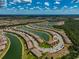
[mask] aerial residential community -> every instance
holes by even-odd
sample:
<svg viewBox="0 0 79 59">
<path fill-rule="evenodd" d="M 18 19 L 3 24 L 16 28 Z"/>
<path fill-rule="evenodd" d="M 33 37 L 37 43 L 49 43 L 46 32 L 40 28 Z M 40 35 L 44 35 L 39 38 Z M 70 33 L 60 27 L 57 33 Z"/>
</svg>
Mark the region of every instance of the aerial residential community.
<svg viewBox="0 0 79 59">
<path fill-rule="evenodd" d="M 0 0 L 0 59 L 79 59 L 79 0 Z"/>
<path fill-rule="evenodd" d="M 78 41 L 79 37 L 79 31 L 78 33 L 79 27 L 78 29 L 79 21 L 77 17 L 70 18 L 72 17 L 66 17 L 62 16 L 64 17 L 58 16 L 59 17 L 52 16 L 54 17 L 49 16 L 47 17 L 22 17 L 24 18 L 20 17 L 0 17 L 0 59 L 78 59 L 79 57 L 79 39 Z M 4 20 L 5 19 L 7 20 Z"/>
</svg>

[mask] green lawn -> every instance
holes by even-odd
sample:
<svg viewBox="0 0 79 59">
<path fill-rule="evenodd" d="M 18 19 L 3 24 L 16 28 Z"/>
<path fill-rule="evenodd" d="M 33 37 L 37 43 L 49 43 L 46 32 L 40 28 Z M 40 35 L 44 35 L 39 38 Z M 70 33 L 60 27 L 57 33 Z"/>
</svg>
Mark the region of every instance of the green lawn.
<svg viewBox="0 0 79 59">
<path fill-rule="evenodd" d="M 34 29 L 30 28 L 25 26 L 27 25 L 24 25 L 16 27 L 19 29 L 25 30 L 26 32 L 26 30 L 31 31 Z"/>
<path fill-rule="evenodd" d="M 38 45 L 43 48 L 52 48 L 50 47 L 54 48 L 52 46 L 45 42 L 42 43 Z"/>
<path fill-rule="evenodd" d="M 11 32 L 11 34 L 9 33 L 7 33 L 6 36 L 10 39 L 11 43 L 11 44 L 10 48 L 6 54 L 3 58 L 4 59 L 22 59 L 22 46 L 19 40 L 16 36 L 15 37 L 13 33 L 13 36 Z"/>
<path fill-rule="evenodd" d="M 26 59 L 37 59 L 36 55 L 35 57 L 30 51 L 28 54 L 26 51 Z"/>
</svg>

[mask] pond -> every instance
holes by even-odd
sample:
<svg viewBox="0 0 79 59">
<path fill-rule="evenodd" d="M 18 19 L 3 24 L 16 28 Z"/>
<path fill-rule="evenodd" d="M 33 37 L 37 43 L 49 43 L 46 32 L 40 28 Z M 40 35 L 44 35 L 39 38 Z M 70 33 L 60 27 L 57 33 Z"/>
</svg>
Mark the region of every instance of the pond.
<svg viewBox="0 0 79 59">
<path fill-rule="evenodd" d="M 40 31 L 35 31 L 34 33 L 40 37 L 42 39 L 46 41 L 49 41 L 50 37 L 46 32 Z"/>
<path fill-rule="evenodd" d="M 5 35 L 10 39 L 11 43 L 9 50 L 3 58 L 4 59 L 22 59 L 22 46 L 18 38 L 16 38 L 18 37 L 14 35 L 16 34 L 8 33 Z"/>
</svg>

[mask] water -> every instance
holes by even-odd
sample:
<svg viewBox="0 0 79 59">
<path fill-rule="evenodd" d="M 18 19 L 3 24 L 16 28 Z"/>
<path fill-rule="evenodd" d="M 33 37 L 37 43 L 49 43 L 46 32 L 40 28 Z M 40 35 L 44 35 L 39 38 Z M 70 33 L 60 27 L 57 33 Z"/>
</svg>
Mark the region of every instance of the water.
<svg viewBox="0 0 79 59">
<path fill-rule="evenodd" d="M 19 40 L 16 36 L 13 36 L 16 34 L 8 33 L 6 35 L 10 40 L 11 44 L 9 49 L 5 56 L 4 55 L 3 59 L 22 59 L 22 46 Z"/>
</svg>

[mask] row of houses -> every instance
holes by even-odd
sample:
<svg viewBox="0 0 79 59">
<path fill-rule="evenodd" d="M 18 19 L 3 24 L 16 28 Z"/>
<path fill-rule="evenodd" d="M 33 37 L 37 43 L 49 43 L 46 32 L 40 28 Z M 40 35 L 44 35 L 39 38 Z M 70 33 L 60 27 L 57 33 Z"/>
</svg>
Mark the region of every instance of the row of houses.
<svg viewBox="0 0 79 59">
<path fill-rule="evenodd" d="M 2 51 L 6 48 L 7 40 L 5 36 L 4 37 L 4 33 L 1 33 L 0 38 L 0 51 Z"/>
<path fill-rule="evenodd" d="M 52 35 L 56 35 L 54 37 L 55 40 L 54 41 L 50 42 L 51 44 L 53 44 L 55 43 L 58 44 L 56 47 L 54 47 L 53 48 L 51 47 L 51 48 L 41 48 L 39 45 L 41 43 L 43 42 L 42 39 L 40 39 L 39 37 L 32 33 L 27 31 L 24 31 L 19 29 L 7 29 L 6 31 L 14 32 L 14 33 L 20 34 L 25 39 L 26 44 L 28 48 L 35 56 L 40 57 L 42 56 L 42 53 L 45 53 L 45 52 L 50 52 L 50 53 L 53 53 L 56 52 L 62 49 L 64 46 L 63 46 L 63 43 L 61 43 L 63 41 L 60 35 L 58 35 L 57 33 L 50 31 Z M 57 40 L 59 38 L 60 42 L 58 42 L 58 40 Z M 59 37 L 57 38 L 57 37 Z M 54 34 L 55 33 L 55 34 Z M 52 43 L 53 42 L 53 43 Z"/>
<path fill-rule="evenodd" d="M 7 31 L 16 33 L 22 36 L 25 40 L 27 46 L 31 53 L 32 52 L 35 56 L 39 57 L 42 56 L 42 52 L 40 51 L 36 48 L 35 47 L 35 46 L 32 41 L 34 39 L 29 35 L 27 34 L 22 31 L 11 29 L 6 29 L 3 31 Z M 36 43 L 36 45 L 37 45 L 37 44 Z"/>
<path fill-rule="evenodd" d="M 55 47 L 53 48 L 51 47 L 51 48 L 42 48 L 39 46 L 40 43 L 38 43 L 37 39 L 35 39 L 36 37 L 35 34 L 32 33 L 27 31 L 23 31 L 23 30 L 20 31 L 24 32 L 27 38 L 28 37 L 29 41 L 27 42 L 27 39 L 25 39 L 28 44 L 27 44 L 28 48 L 31 48 L 29 50 L 38 57 L 42 56 L 42 53 L 45 53 L 45 52 L 50 52 L 50 53 L 53 53 L 56 52 L 62 49 L 64 46 L 63 46 L 63 43 L 60 42 L 61 44 L 59 44 L 58 38 L 55 37 L 59 37 L 59 39 L 61 39 L 63 41 L 62 38 L 60 38 L 60 36 L 57 33 L 54 32 L 55 33 L 55 36 L 54 36 L 55 38 L 54 38 L 53 44 L 55 43 L 55 44 L 58 44 L 55 49 Z M 50 31 L 51 32 L 51 31 Z M 53 35 L 53 34 L 52 34 Z M 57 35 L 57 36 L 56 36 Z M 30 42 L 29 41 L 30 41 Z M 41 41 L 42 42 L 42 41 Z M 34 49 L 34 50 L 33 49 Z M 32 51 L 33 50 L 33 51 Z"/>
<path fill-rule="evenodd" d="M 54 30 L 50 30 L 55 32 L 62 36 L 63 40 L 65 44 L 72 44 L 72 42 L 71 41 L 63 30 L 59 31 L 52 29 Z"/>
<path fill-rule="evenodd" d="M 25 33 L 23 36 L 27 38 L 26 40 L 25 38 L 27 46 L 31 53 L 32 52 L 35 56 L 39 57 L 42 56 L 42 52 L 37 49 L 34 44 L 36 43 L 37 46 L 39 44 L 35 42 L 37 41 L 36 40 L 31 36 L 27 34 L 29 33 L 31 34 L 33 33 L 28 32 L 28 33 Z M 40 42 L 43 42 L 37 35 L 36 38 L 38 42 L 42 43 Z M 33 41 L 33 42 L 32 43 L 32 41 Z"/>
<path fill-rule="evenodd" d="M 61 36 L 54 32 L 53 31 L 46 31 L 52 34 L 51 35 L 54 35 L 54 37 L 53 36 L 52 43 L 50 44 L 55 45 L 58 44 L 58 46 L 56 48 L 54 47 L 54 48 L 51 47 L 51 48 L 41 48 L 41 47 L 39 47 L 40 42 L 42 43 L 42 41 L 41 41 L 42 39 L 39 38 L 38 40 L 37 36 L 35 34 L 32 33 L 27 31 L 20 30 L 24 32 L 27 34 L 26 36 L 29 37 L 30 40 L 32 40 L 30 42 L 33 43 L 33 45 L 35 48 L 38 49 L 38 51 L 41 51 L 42 53 L 45 53 L 45 52 L 51 52 L 54 53 L 54 52 L 58 51 L 63 48 L 64 46 L 63 46 L 63 43 L 61 43 L 63 41 L 62 38 L 60 37 Z M 62 41 L 60 41 L 61 44 L 59 44 L 59 40 L 62 40 Z M 40 39 L 40 42 L 37 41 Z M 59 37 L 57 38 L 57 37 Z M 60 38 L 58 39 L 58 38 Z M 53 39 L 55 39 L 53 40 Z M 30 47 L 28 46 L 28 47 Z M 29 37 L 30 36 L 30 37 Z M 37 39 L 36 39 L 37 38 Z M 36 42 L 37 42 L 37 43 Z M 32 44 L 31 44 L 32 45 Z M 60 47 L 60 48 L 59 48 Z"/>
</svg>

